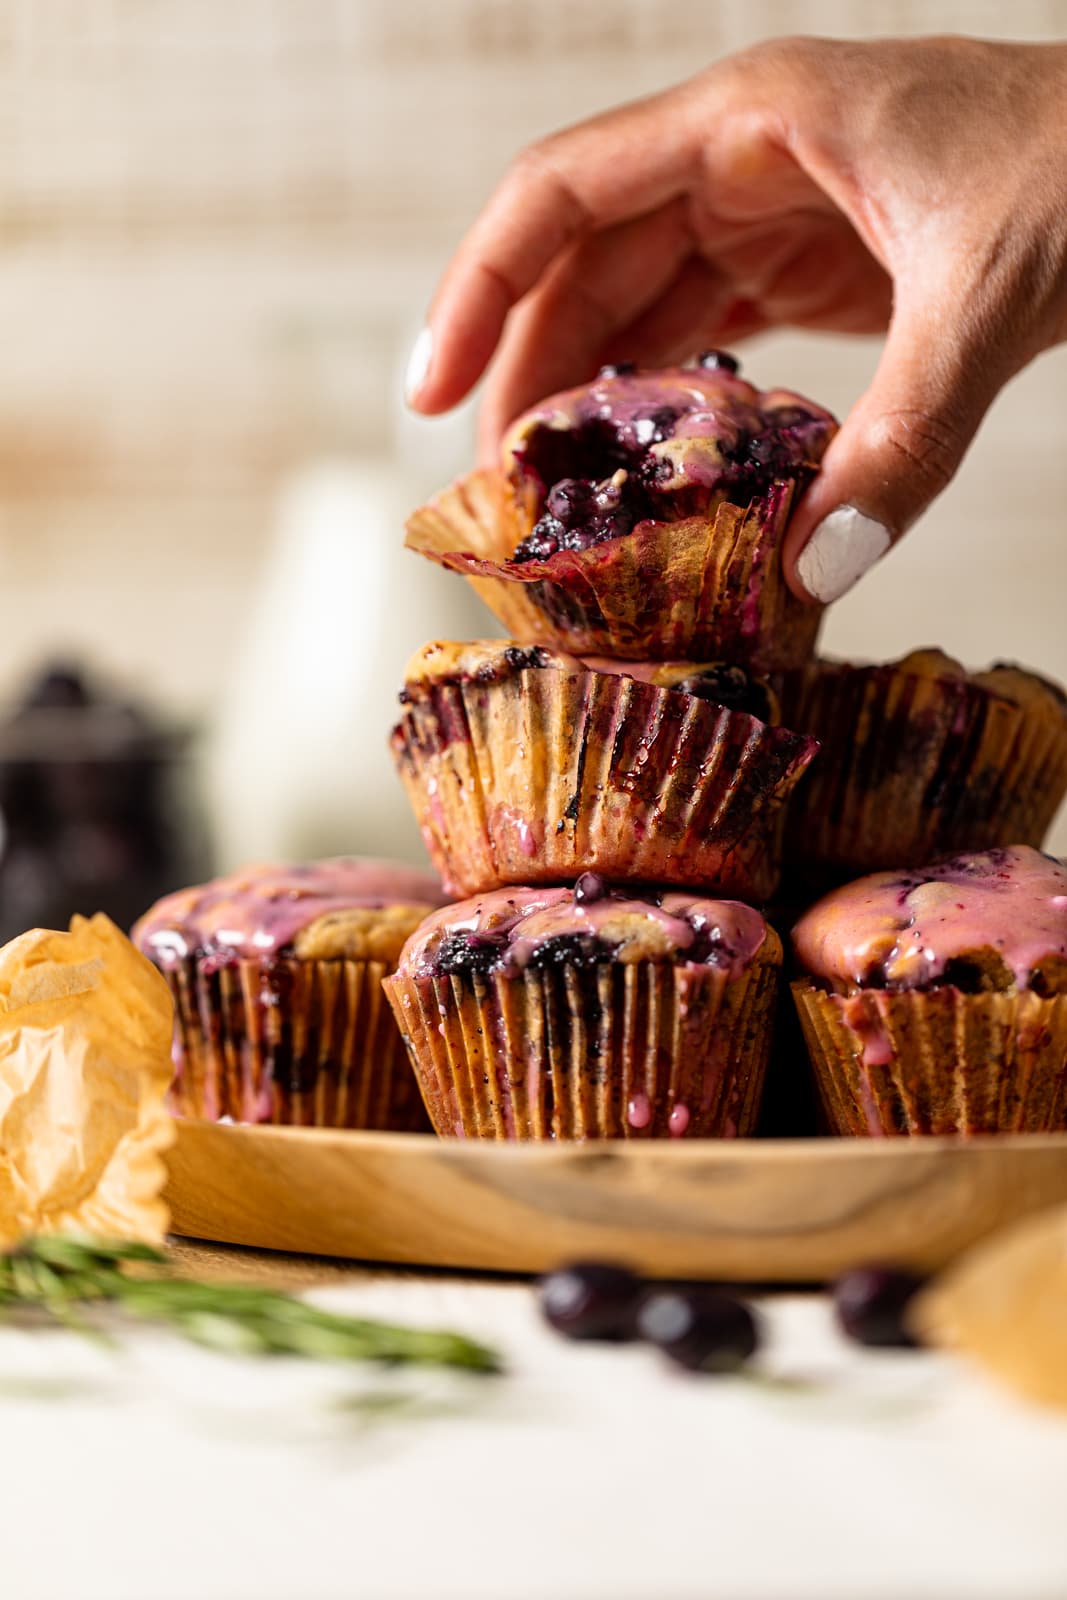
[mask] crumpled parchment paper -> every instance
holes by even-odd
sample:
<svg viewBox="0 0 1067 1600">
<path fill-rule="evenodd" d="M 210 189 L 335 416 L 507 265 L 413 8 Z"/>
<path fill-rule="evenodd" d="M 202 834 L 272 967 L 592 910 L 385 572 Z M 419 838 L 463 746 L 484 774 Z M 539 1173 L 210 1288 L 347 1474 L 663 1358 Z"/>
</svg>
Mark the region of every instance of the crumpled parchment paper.
<svg viewBox="0 0 1067 1600">
<path fill-rule="evenodd" d="M 1067 1205 L 1060 1204 L 995 1233 L 990 1239 L 973 1247 L 918 1297 L 907 1313 L 923 1340 L 953 1348 L 1024 1397 L 1048 1405 L 1067 1407 Z"/>
<path fill-rule="evenodd" d="M 162 1153 L 173 1140 L 173 1127 L 163 1101 L 171 1079 L 172 1004 L 166 981 L 106 916 L 74 917 L 68 933 L 42 930 L 27 931 L 0 949 L 0 1249 L 30 1234 L 79 1231 L 110 1237 L 161 1241 L 170 1218 L 160 1195 L 166 1176 Z"/>
</svg>

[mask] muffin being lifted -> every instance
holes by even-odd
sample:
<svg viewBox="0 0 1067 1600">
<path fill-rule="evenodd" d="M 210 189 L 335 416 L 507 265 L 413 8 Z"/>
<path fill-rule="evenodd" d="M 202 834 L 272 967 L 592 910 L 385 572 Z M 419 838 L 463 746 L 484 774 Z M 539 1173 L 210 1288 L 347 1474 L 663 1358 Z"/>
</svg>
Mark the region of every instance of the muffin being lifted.
<svg viewBox="0 0 1067 1600">
<path fill-rule="evenodd" d="M 829 412 L 786 390 L 761 392 L 739 377 L 733 357 L 709 351 L 691 367 L 642 372 L 623 365 L 603 369 L 594 383 L 550 398 L 517 420 L 503 440 L 501 467 L 470 474 L 410 517 L 408 545 L 469 579 L 518 642 L 638 660 L 725 660 L 764 670 L 799 666 L 812 655 L 821 608 L 800 601 L 785 587 L 780 546 L 794 501 L 814 474 L 837 425 Z"/>
<path fill-rule="evenodd" d="M 777 726 L 777 701 L 767 685 L 741 668 L 719 664 L 619 662 L 499 641 L 429 644 L 410 661 L 391 749 L 432 858 L 449 887 L 466 895 L 508 884 L 572 881 L 589 869 L 616 881 L 682 885 L 760 901 L 775 889 L 783 802 L 819 748 L 815 740 Z"/>
</svg>

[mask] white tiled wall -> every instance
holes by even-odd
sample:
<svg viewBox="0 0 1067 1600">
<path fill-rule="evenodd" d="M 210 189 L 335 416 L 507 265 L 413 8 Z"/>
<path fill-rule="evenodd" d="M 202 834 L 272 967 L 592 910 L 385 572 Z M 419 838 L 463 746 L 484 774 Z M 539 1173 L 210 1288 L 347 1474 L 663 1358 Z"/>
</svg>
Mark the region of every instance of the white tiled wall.
<svg viewBox="0 0 1067 1600">
<path fill-rule="evenodd" d="M 1067 33 L 1065 0 L 1019 0 L 1013 5 L 902 0 L 394 0 L 47 0 L 0 0 L 0 577 L 4 591 L 0 692 L 46 652 L 86 652 L 179 710 L 230 728 L 257 648 L 267 703 L 286 708 L 222 762 L 217 786 L 226 850 L 412 843 L 379 749 L 399 665 L 439 610 L 443 628 L 477 626 L 453 579 L 426 573 L 409 604 L 399 532 L 401 509 L 465 463 L 467 427 L 400 424 L 396 374 L 436 271 L 514 149 L 552 127 L 682 77 L 722 52 L 783 31 L 857 35 L 945 31 L 1041 38 Z M 1041 360 L 1000 399 L 956 485 L 887 565 L 835 610 L 826 634 L 831 648 L 877 656 L 935 640 L 973 662 L 1015 656 L 1067 679 L 1061 596 L 1067 571 L 1067 350 Z M 301 744 L 305 808 L 289 771 L 285 806 L 265 802 L 295 716 L 283 684 L 309 618 L 264 653 L 265 585 L 275 597 L 284 560 L 319 536 L 292 535 L 293 478 L 325 458 L 350 464 L 341 499 L 357 540 L 380 540 L 352 617 L 367 617 L 368 584 L 379 583 L 378 628 L 359 622 L 354 643 L 336 606 L 316 636 L 324 674 L 361 673 L 356 725 L 329 732 L 350 742 L 354 757 L 342 771 Z M 745 360 L 754 377 L 794 385 L 844 412 L 863 386 L 878 353 L 871 343 L 777 335 L 754 344 Z M 356 460 L 392 464 L 387 512 L 358 512 Z"/>
</svg>

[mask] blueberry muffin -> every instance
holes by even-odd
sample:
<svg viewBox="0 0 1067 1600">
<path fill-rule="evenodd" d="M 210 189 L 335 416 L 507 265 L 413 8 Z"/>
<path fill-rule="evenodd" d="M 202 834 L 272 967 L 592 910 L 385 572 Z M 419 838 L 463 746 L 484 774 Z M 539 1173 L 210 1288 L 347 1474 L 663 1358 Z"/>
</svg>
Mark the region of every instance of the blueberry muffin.
<svg viewBox="0 0 1067 1600">
<path fill-rule="evenodd" d="M 777 702 L 766 684 L 737 667 L 686 663 L 628 663 L 596 658 L 584 661 L 555 650 L 503 641 L 429 644 L 408 663 L 401 719 L 391 734 L 393 754 L 432 859 L 452 891 L 467 895 L 507 884 L 571 882 L 586 869 L 618 881 L 685 885 L 757 902 L 772 892 L 776 879 L 783 802 L 812 759 L 817 744 L 777 726 Z"/>
<path fill-rule="evenodd" d="M 1033 849 L 1021 846 L 959 856 L 918 871 L 876 873 L 833 892 L 808 911 L 793 931 L 793 948 L 802 974 L 793 990 L 823 1102 L 834 1131 L 845 1134 L 962 1134 L 1047 1131 L 1067 1129 L 1067 866 Z"/>
<path fill-rule="evenodd" d="M 470 475 L 413 515 L 408 524 L 409 545 L 468 578 L 517 641 L 574 652 L 640 660 L 727 660 L 758 669 L 794 667 L 811 657 L 821 608 L 797 600 L 785 586 L 780 559 L 781 542 L 793 504 L 814 473 L 837 426 L 830 413 L 786 390 L 759 391 L 739 377 L 734 358 L 709 351 L 692 366 L 642 372 L 626 365 L 604 368 L 594 383 L 552 397 L 519 418 L 503 440 L 501 467 Z"/>
<path fill-rule="evenodd" d="M 1021 843 L 1039 847 L 1067 788 L 1067 701 L 1060 687 L 1022 668 L 1002 664 L 973 674 L 938 649 L 922 649 L 888 664 L 866 665 L 820 660 L 781 679 L 782 704 L 789 725 L 814 735 L 821 745 L 819 759 L 788 805 L 785 852 L 787 889 L 816 893 L 861 874 L 905 862 L 929 861 L 948 853 Z"/>
<path fill-rule="evenodd" d="M 302 865 L 257 865 L 163 898 L 136 924 L 131 937 L 167 978 L 175 1005 L 173 1110 L 182 1115 L 209 1119 L 357 1128 L 426 1129 L 425 1115 L 397 1031 L 381 993 L 381 979 L 393 969 L 405 941 L 431 909 L 444 903 L 440 885 L 431 875 L 391 862 L 343 858 Z"/>
<path fill-rule="evenodd" d="M 756 910 L 735 902 L 707 900 L 680 893 L 633 895 L 587 873 L 571 888 L 504 888 L 432 914 L 407 943 L 395 972 L 384 984 L 438 1134 L 493 1139 L 696 1137 L 750 1134 L 758 1111 L 781 958 L 781 944 Z"/>
</svg>

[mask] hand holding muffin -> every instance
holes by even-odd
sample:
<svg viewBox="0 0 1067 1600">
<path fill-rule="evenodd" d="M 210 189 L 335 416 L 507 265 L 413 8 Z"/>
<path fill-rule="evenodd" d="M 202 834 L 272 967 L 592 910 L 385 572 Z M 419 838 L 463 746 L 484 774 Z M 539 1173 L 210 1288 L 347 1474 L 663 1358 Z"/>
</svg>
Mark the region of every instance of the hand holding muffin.
<svg viewBox="0 0 1067 1600">
<path fill-rule="evenodd" d="M 785 586 L 780 554 L 789 513 L 815 472 L 837 425 L 830 412 L 786 390 L 761 392 L 740 378 L 735 358 L 709 350 L 688 367 L 643 372 L 623 363 L 604 369 L 593 383 L 546 400 L 518 420 L 503 441 L 500 465 L 465 477 L 408 519 L 408 545 L 466 577 L 517 640 L 574 652 L 637 660 L 718 659 L 760 669 L 798 667 L 810 657 L 819 623 L 819 608 L 801 603 Z"/>
<path fill-rule="evenodd" d="M 605 360 L 669 362 L 704 344 L 728 344 L 769 326 L 890 333 L 875 379 L 827 454 L 825 470 L 800 509 L 786 545 L 785 575 L 796 592 L 827 603 L 843 594 L 921 514 L 952 477 L 991 401 L 1010 378 L 1067 332 L 1067 48 L 943 37 L 858 43 L 809 38 L 770 41 L 717 63 L 687 82 L 554 135 L 521 153 L 461 246 L 443 279 L 410 366 L 410 402 L 427 413 L 453 406 L 472 387 L 500 343 L 481 412 L 488 460 L 510 420 L 544 394 L 583 379 Z"/>
</svg>

